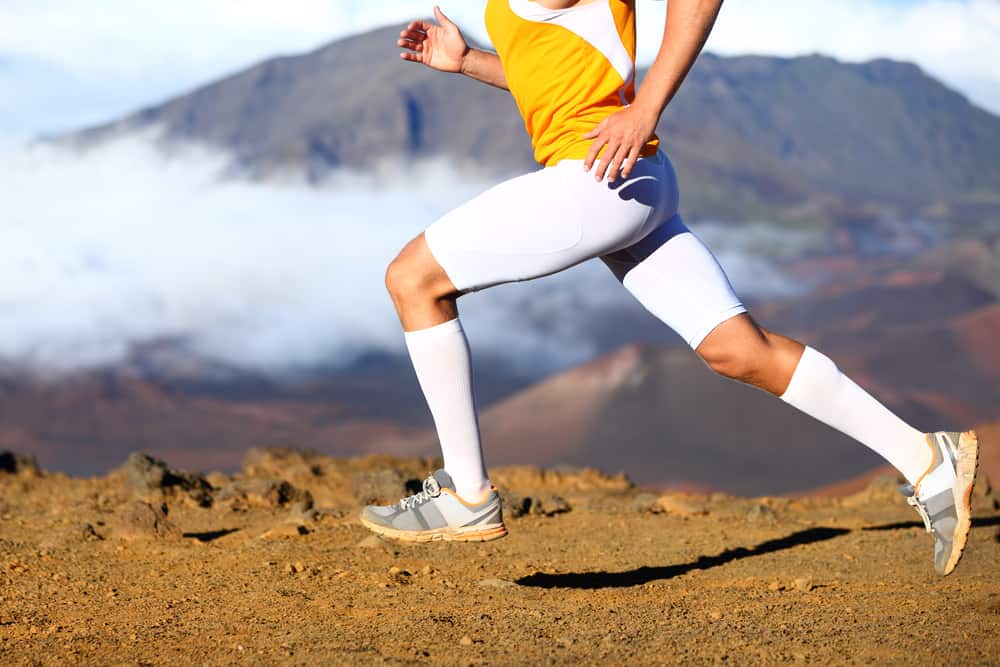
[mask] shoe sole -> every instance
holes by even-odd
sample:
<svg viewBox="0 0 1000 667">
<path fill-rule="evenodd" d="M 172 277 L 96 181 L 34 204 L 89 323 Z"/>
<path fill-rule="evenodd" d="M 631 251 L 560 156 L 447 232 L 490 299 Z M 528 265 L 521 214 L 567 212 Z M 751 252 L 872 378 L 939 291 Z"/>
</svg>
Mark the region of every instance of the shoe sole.
<svg viewBox="0 0 1000 667">
<path fill-rule="evenodd" d="M 493 524 L 485 527 L 480 526 L 409 531 L 393 529 L 373 523 L 361 517 L 361 524 L 380 536 L 404 542 L 424 543 L 437 541 L 454 542 L 487 542 L 505 537 L 508 533 L 504 524 Z"/>
<path fill-rule="evenodd" d="M 958 452 L 956 459 L 956 480 L 953 486 L 953 492 L 956 510 L 957 522 L 952 548 L 952 553 L 941 575 L 948 575 L 954 570 L 962 556 L 966 547 L 971 527 L 971 502 L 979 459 L 979 445 L 977 433 L 971 430 L 960 434 Z"/>
</svg>

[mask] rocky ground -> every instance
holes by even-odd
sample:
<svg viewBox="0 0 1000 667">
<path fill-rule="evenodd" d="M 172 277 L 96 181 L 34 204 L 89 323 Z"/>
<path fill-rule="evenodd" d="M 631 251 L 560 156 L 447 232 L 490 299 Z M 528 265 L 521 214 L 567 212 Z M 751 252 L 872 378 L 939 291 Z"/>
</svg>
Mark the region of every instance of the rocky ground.
<svg viewBox="0 0 1000 667">
<path fill-rule="evenodd" d="M 290 450 L 250 450 L 240 475 L 193 475 L 138 454 L 106 477 L 83 479 L 39 472 L 30 459 L 0 452 L 0 530 L 0 664 L 542 664 L 759 663 L 996 664 L 1000 659 L 1000 503 L 983 482 L 975 491 L 975 525 L 966 554 L 956 573 L 943 579 L 933 572 L 930 539 L 889 478 L 878 478 L 862 492 L 839 498 L 738 498 L 725 495 L 659 494 L 634 488 L 627 479 L 585 470 L 497 469 L 493 478 L 505 491 L 509 538 L 485 544 L 399 545 L 371 536 L 355 519 L 362 502 L 394 500 L 435 465 L 431 460 L 377 458 L 337 459 Z"/>
</svg>

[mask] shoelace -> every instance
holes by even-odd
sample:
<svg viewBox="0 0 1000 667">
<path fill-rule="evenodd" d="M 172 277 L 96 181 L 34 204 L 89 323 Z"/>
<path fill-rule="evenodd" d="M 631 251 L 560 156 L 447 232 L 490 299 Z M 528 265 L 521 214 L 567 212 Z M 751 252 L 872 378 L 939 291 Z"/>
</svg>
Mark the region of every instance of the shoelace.
<svg viewBox="0 0 1000 667">
<path fill-rule="evenodd" d="M 440 495 L 440 486 L 434 477 L 432 475 L 423 481 L 423 490 L 408 497 L 400 499 L 399 506 L 401 510 L 411 509 Z"/>
<path fill-rule="evenodd" d="M 918 499 L 916 492 L 912 485 L 907 484 L 900 488 L 901 493 L 905 495 L 908 504 L 914 507 L 923 520 L 927 534 L 932 532 L 931 520 L 925 504 Z"/>
</svg>

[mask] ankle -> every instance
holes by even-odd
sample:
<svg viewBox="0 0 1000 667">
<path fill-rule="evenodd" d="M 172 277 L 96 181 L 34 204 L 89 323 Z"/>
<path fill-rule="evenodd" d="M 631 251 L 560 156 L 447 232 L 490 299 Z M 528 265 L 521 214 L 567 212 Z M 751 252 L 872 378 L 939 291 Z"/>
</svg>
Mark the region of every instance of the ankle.
<svg viewBox="0 0 1000 667">
<path fill-rule="evenodd" d="M 456 481 L 456 493 L 462 500 L 472 504 L 477 504 L 482 501 L 492 488 L 491 482 L 487 479 L 483 481 L 470 484 L 461 484 Z"/>
</svg>

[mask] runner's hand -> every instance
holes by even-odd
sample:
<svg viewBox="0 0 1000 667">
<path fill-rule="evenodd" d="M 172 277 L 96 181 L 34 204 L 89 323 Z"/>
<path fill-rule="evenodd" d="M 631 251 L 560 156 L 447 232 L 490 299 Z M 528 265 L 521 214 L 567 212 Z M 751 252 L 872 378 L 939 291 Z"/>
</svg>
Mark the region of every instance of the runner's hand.
<svg viewBox="0 0 1000 667">
<path fill-rule="evenodd" d="M 622 178 L 628 178 L 641 150 L 653 134 L 659 118 L 658 114 L 650 113 L 636 106 L 627 106 L 606 118 L 592 130 L 584 135 L 584 139 L 594 139 L 589 152 L 584 161 L 584 170 L 589 172 L 603 149 L 595 174 L 596 180 L 601 181 L 608 175 L 613 181 L 621 169 Z"/>
<path fill-rule="evenodd" d="M 413 21 L 401 32 L 397 45 L 407 49 L 399 55 L 402 59 L 422 64 L 436 70 L 456 73 L 461 72 L 464 58 L 469 48 L 457 25 L 444 15 L 438 6 L 434 6 L 434 14 L 439 25 L 425 21 Z"/>
</svg>

